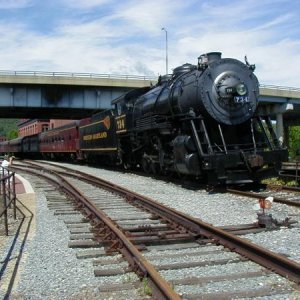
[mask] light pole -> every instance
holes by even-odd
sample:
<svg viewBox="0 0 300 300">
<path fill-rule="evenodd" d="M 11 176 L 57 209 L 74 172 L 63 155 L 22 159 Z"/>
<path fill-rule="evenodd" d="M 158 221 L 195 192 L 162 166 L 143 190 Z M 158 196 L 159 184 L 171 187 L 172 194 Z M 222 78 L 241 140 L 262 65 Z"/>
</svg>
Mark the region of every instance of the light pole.
<svg viewBox="0 0 300 300">
<path fill-rule="evenodd" d="M 168 74 L 168 33 L 166 29 L 164 28 L 160 29 L 164 31 L 165 31 L 166 41 L 166 74 Z"/>
</svg>

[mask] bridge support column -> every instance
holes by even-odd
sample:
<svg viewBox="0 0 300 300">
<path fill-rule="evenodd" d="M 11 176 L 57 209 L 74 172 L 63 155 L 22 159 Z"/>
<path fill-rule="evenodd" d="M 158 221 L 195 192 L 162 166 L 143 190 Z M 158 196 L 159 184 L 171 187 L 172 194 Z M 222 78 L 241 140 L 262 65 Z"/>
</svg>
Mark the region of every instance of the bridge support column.
<svg viewBox="0 0 300 300">
<path fill-rule="evenodd" d="M 282 145 L 284 141 L 284 132 L 283 121 L 283 117 L 282 113 L 278 113 L 276 116 L 276 132 L 279 140 Z"/>
</svg>

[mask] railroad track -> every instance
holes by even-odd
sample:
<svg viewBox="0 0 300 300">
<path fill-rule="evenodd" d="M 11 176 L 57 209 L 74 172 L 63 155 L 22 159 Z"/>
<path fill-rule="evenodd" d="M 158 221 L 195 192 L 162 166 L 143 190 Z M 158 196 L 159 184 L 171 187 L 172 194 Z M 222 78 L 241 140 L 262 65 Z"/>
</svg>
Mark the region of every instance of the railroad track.
<svg viewBox="0 0 300 300">
<path fill-rule="evenodd" d="M 276 275 L 275 272 L 297 283 L 300 283 L 300 265 L 281 256 L 246 241 L 230 233 L 171 209 L 165 207 L 150 199 L 95 177 L 57 167 L 52 167 L 51 175 L 46 175 L 47 179 L 58 186 L 63 182 L 63 189 L 75 203 L 75 207 L 85 215 L 84 221 L 72 220 L 66 221 L 67 225 L 71 229 L 71 239 L 69 246 L 75 248 L 93 248 L 89 251 L 85 249 L 78 257 L 98 256 L 95 262 L 95 276 L 110 276 L 135 270 L 141 278 L 146 278 L 153 292 L 153 297 L 159 299 L 226 299 L 234 297 L 249 297 L 280 294 L 290 294 L 293 290 L 293 284 L 289 281 Z M 70 198 L 65 204 L 59 197 L 49 195 L 49 206 L 58 215 L 68 217 L 78 214 L 71 204 Z M 43 171 L 39 165 L 31 165 L 30 170 L 22 168 L 40 177 Z M 226 290 L 228 280 L 236 282 L 236 290 Z M 114 254 L 110 259 L 99 258 L 107 253 Z M 220 292 L 213 292 L 215 281 L 219 287 Z M 252 279 L 259 279 L 260 285 L 251 284 Z M 86 224 L 88 219 L 92 225 Z M 19 170 L 23 169 L 18 165 Z"/>
<path fill-rule="evenodd" d="M 296 187 L 283 186 L 271 185 L 262 185 L 260 191 L 257 192 L 253 191 L 248 191 L 233 189 L 228 188 L 227 191 L 231 193 L 259 199 L 261 198 L 274 197 L 273 201 L 279 203 L 289 205 L 289 206 L 300 207 L 300 188 Z"/>
<path fill-rule="evenodd" d="M 259 187 L 255 187 L 254 190 L 250 189 L 245 190 L 228 188 L 227 191 L 228 192 L 236 195 L 245 196 L 249 198 L 254 198 L 259 200 L 261 207 L 265 207 L 264 206 L 263 202 L 268 199 L 272 199 L 273 202 L 289 206 L 295 208 L 295 211 L 287 217 L 285 219 L 279 220 L 275 217 L 275 219 L 267 208 L 264 212 L 258 211 L 258 223 L 262 226 L 270 229 L 274 229 L 279 228 L 282 226 L 295 227 L 299 227 L 300 215 L 297 211 L 300 207 L 300 188 L 296 187 L 285 186 L 271 185 L 260 185 Z"/>
</svg>

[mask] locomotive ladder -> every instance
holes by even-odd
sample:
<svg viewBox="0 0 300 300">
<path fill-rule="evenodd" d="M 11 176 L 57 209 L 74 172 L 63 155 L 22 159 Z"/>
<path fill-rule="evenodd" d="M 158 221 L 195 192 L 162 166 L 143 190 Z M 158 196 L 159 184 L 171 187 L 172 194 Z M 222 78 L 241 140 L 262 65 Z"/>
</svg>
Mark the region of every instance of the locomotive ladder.
<svg viewBox="0 0 300 300">
<path fill-rule="evenodd" d="M 192 130 L 192 134 L 195 141 L 198 154 L 200 158 L 201 159 L 205 154 L 202 145 L 203 143 L 204 145 L 205 141 L 201 144 L 201 142 L 199 138 L 199 134 L 200 130 L 197 130 L 196 126 L 193 119 L 190 119 L 190 123 Z M 200 125 L 203 130 L 204 135 L 203 137 L 206 141 L 207 146 L 208 144 L 208 153 L 213 153 L 213 149 L 210 141 L 206 127 L 203 119 L 201 117 L 200 121 Z"/>
</svg>

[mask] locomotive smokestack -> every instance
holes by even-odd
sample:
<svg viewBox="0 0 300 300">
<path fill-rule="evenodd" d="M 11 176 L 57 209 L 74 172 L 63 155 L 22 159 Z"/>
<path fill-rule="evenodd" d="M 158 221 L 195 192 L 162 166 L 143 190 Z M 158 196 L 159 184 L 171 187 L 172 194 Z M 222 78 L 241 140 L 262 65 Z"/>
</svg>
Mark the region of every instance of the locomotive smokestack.
<svg viewBox="0 0 300 300">
<path fill-rule="evenodd" d="M 213 62 L 221 59 L 221 57 L 222 53 L 220 52 L 210 52 L 206 54 L 208 61 L 208 63 L 212 63 Z"/>
</svg>

